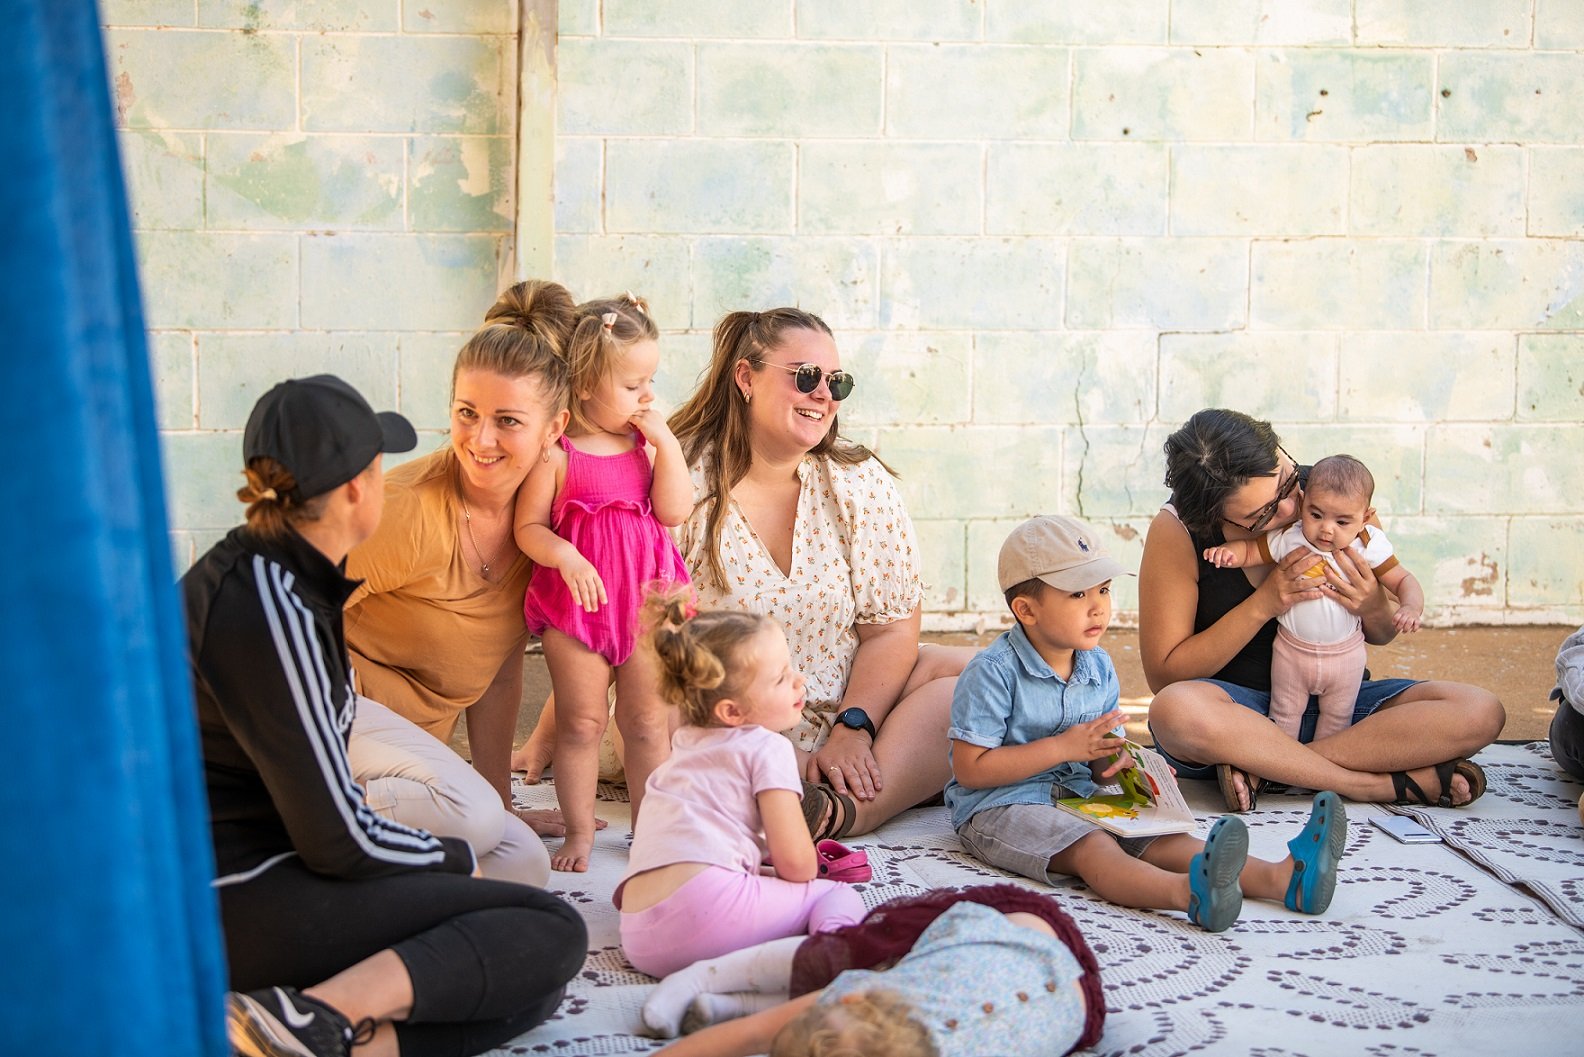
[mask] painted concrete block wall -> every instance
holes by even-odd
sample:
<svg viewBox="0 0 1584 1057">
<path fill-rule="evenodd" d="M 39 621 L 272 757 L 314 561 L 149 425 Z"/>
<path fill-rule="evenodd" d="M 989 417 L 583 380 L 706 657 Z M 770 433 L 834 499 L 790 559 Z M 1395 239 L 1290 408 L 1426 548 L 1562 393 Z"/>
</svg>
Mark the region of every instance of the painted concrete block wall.
<svg viewBox="0 0 1584 1057">
<path fill-rule="evenodd" d="M 993 571 L 998 544 L 1017 519 L 1041 510 L 1083 515 L 1103 526 L 1124 562 L 1137 563 L 1144 529 L 1162 500 L 1162 439 L 1199 406 L 1228 405 L 1271 419 L 1300 457 L 1350 450 L 1374 467 L 1383 519 L 1426 586 L 1434 622 L 1581 621 L 1584 608 L 1584 120 L 1584 5 L 1543 0 L 1305 0 L 1123 0 L 1097 5 L 1055 0 L 788 0 L 748 4 L 669 0 L 564 0 L 559 9 L 554 271 L 578 291 L 644 290 L 664 328 L 668 395 L 679 399 L 708 355 L 708 330 L 723 311 L 793 302 L 826 315 L 860 384 L 840 423 L 898 467 L 928 563 L 930 620 L 937 625 L 1000 618 Z M 1118 585 L 1118 609 L 1136 606 L 1132 581 Z"/>
<path fill-rule="evenodd" d="M 402 409 L 422 431 L 421 451 L 439 443 L 447 418 L 449 372 L 455 351 L 510 276 L 515 204 L 517 2 L 495 0 L 101 0 L 106 48 L 133 211 L 163 434 L 178 569 L 237 520 L 241 430 L 256 396 L 282 377 L 333 370 L 358 386 L 377 406 Z"/>
<path fill-rule="evenodd" d="M 519 273 L 551 271 L 581 294 L 632 288 L 648 294 L 666 331 L 665 396 L 679 401 L 708 357 L 710 325 L 727 309 L 797 302 L 826 316 L 861 383 L 842 424 L 898 465 L 928 563 L 930 620 L 938 625 L 999 617 L 993 557 L 1008 527 L 1037 510 L 1081 514 L 1106 526 L 1123 561 L 1136 562 L 1146 524 L 1162 498 L 1160 441 L 1195 408 L 1223 403 L 1271 418 L 1301 456 L 1351 449 L 1376 468 L 1382 514 L 1428 587 L 1432 619 L 1442 623 L 1583 620 L 1584 433 L 1584 6 L 1547 0 L 1477 0 L 1450 6 L 1391 0 L 1125 0 L 1098 6 L 1046 0 L 770 0 L 561 0 L 556 10 L 554 186 L 519 188 L 517 129 L 548 117 L 516 114 L 518 4 L 509 0 L 102 0 L 148 307 L 180 565 L 239 516 L 230 494 L 245 411 L 263 387 L 286 374 L 335 369 L 440 440 L 451 356 L 499 287 Z M 553 249 L 512 246 L 516 221 L 555 229 Z M 1130 581 L 1118 588 L 1119 610 L 1135 606 Z"/>
</svg>

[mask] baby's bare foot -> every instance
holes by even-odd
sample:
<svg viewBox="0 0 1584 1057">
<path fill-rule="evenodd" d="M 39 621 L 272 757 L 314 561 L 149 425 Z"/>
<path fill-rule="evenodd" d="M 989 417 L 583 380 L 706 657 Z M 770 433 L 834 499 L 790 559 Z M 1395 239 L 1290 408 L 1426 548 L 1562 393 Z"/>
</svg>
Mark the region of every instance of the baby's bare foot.
<svg viewBox="0 0 1584 1057">
<path fill-rule="evenodd" d="M 553 870 L 563 872 L 587 872 L 589 855 L 592 849 L 592 837 L 582 838 L 573 838 L 569 837 L 558 851 L 551 856 L 551 865 Z"/>
</svg>

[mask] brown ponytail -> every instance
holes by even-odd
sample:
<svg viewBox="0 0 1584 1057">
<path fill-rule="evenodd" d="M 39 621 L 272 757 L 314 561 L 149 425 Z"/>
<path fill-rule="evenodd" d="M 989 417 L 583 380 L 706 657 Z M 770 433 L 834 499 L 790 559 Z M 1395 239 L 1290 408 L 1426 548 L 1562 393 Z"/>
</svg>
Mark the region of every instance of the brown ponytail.
<svg viewBox="0 0 1584 1057">
<path fill-rule="evenodd" d="M 669 425 L 683 447 L 686 462 L 691 467 L 708 452 L 704 486 L 695 503 L 710 503 L 705 526 L 707 569 L 694 570 L 695 580 L 705 579 L 705 572 L 721 588 L 728 583 L 720 556 L 720 539 L 728 505 L 724 500 L 733 486 L 745 476 L 753 459 L 747 405 L 735 381 L 736 363 L 747 359 L 753 372 L 763 371 L 762 358 L 784 341 L 787 331 L 804 330 L 831 335 L 830 327 L 818 316 L 797 308 L 786 307 L 760 312 L 729 312 L 715 327 L 711 364 L 698 390 L 669 418 Z M 830 429 L 810 451 L 815 457 L 852 466 L 877 457 L 866 447 L 840 437 L 837 409 L 833 404 Z"/>
<path fill-rule="evenodd" d="M 247 526 L 255 534 L 266 539 L 277 539 L 285 535 L 289 527 L 300 523 L 317 521 L 323 514 L 327 500 L 327 494 L 300 499 L 296 494 L 296 482 L 292 474 L 279 462 L 267 456 L 254 456 L 243 470 L 247 483 L 235 493 L 239 501 L 249 504 L 246 511 Z"/>
</svg>

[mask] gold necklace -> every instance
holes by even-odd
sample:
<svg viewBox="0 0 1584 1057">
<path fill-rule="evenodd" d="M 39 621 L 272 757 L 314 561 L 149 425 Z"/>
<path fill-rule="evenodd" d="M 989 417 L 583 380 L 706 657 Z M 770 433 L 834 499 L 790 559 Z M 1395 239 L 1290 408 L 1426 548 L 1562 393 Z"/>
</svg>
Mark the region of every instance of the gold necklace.
<svg viewBox="0 0 1584 1057">
<path fill-rule="evenodd" d="M 466 530 L 481 564 L 481 575 L 488 580 L 491 566 L 496 559 L 493 558 L 486 560 L 478 544 L 471 525 L 471 517 L 465 499 L 458 495 L 463 509 Z"/>
</svg>

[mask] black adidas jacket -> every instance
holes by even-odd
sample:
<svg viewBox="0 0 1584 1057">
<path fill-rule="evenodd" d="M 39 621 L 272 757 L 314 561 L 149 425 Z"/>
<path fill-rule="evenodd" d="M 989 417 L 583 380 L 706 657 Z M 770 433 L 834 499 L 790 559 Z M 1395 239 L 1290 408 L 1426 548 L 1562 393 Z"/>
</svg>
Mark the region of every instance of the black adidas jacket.
<svg viewBox="0 0 1584 1057">
<path fill-rule="evenodd" d="M 470 873 L 476 864 L 470 846 L 459 838 L 442 838 L 383 819 L 368 808 L 349 768 L 347 745 L 355 707 L 343 631 L 342 606 L 357 584 L 295 531 L 278 541 L 267 541 L 239 526 L 203 556 L 181 579 L 219 886 L 249 880 L 283 859 L 296 854 L 314 872 L 352 880 L 419 870 Z"/>
</svg>

